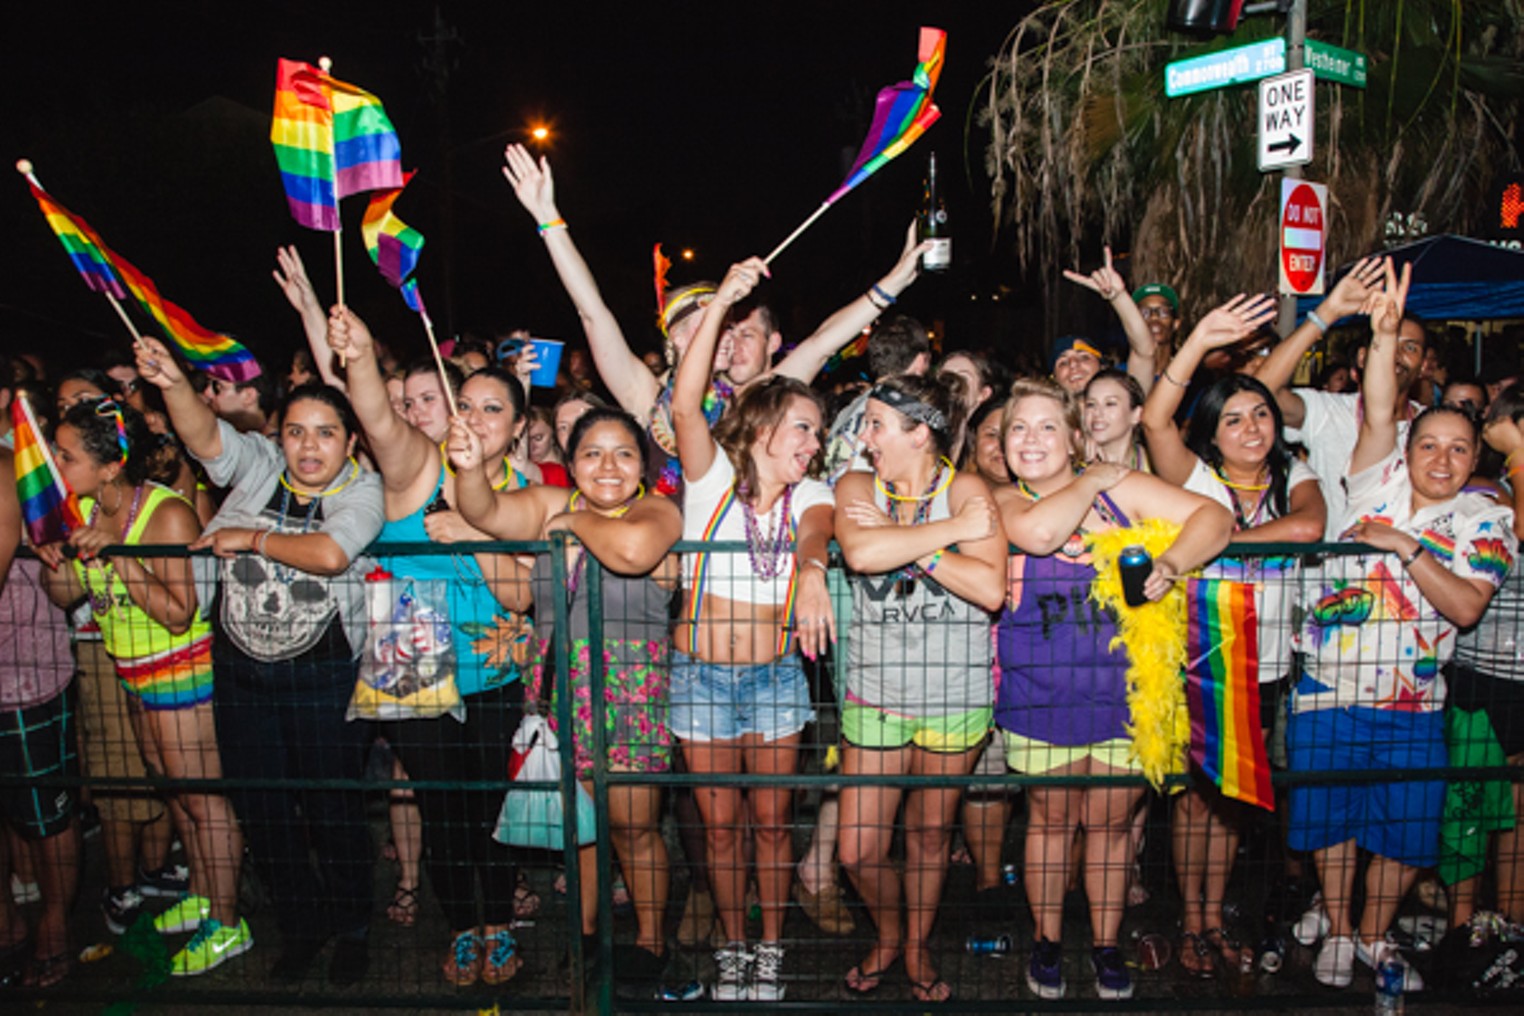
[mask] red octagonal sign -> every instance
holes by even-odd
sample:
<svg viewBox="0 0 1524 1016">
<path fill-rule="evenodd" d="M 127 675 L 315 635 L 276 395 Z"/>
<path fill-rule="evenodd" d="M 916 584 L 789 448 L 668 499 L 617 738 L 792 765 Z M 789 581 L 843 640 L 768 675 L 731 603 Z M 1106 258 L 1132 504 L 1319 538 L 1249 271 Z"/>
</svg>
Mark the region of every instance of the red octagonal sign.
<svg viewBox="0 0 1524 1016">
<path fill-rule="evenodd" d="M 1323 290 L 1323 267 L 1325 231 L 1326 188 L 1322 185 L 1291 179 L 1283 179 L 1280 228 L 1281 270 L 1281 291 L 1297 294 L 1321 294 Z"/>
</svg>

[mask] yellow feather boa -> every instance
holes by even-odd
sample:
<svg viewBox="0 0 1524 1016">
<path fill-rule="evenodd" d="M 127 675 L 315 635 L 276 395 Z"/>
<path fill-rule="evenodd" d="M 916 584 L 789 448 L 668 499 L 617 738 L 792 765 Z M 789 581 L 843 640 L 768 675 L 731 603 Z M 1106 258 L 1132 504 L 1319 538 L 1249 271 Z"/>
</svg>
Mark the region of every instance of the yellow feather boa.
<svg viewBox="0 0 1524 1016">
<path fill-rule="evenodd" d="M 1089 535 L 1088 542 L 1096 575 L 1091 588 L 1091 598 L 1104 608 L 1110 608 L 1118 619 L 1119 633 L 1109 648 L 1122 644 L 1128 652 L 1127 697 L 1130 716 L 1128 732 L 1132 740 L 1131 756 L 1141 764 L 1145 776 L 1158 788 L 1168 775 L 1184 772 L 1190 736 L 1190 723 L 1182 674 L 1185 663 L 1186 599 L 1182 583 L 1176 582 L 1161 601 L 1132 608 L 1125 603 L 1117 559 L 1127 546 L 1144 546 L 1155 559 L 1173 543 L 1180 530 L 1179 524 L 1150 518 L 1127 528 Z"/>
</svg>

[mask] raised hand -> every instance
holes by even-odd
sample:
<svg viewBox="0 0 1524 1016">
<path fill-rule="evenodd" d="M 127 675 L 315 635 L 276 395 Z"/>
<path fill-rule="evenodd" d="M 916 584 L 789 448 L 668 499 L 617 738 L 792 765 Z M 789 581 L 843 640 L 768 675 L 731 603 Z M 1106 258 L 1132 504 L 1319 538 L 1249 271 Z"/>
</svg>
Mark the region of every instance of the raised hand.
<svg viewBox="0 0 1524 1016">
<path fill-rule="evenodd" d="M 732 266 L 727 272 L 719 287 L 714 300 L 725 307 L 732 306 L 747 297 L 764 277 L 770 278 L 770 271 L 766 263 L 759 257 L 754 256 Z"/>
<path fill-rule="evenodd" d="M 1360 259 L 1334 286 L 1322 303 L 1328 311 L 1327 323 L 1331 325 L 1339 319 L 1359 312 L 1370 293 L 1381 285 L 1385 267 L 1390 264 L 1390 258 L 1372 256 Z"/>
<path fill-rule="evenodd" d="M 879 286 L 892 296 L 897 297 L 919 277 L 921 255 L 930 249 L 932 240 L 917 241 L 917 224 L 913 219 L 907 229 L 905 241 L 899 259 L 882 281 Z"/>
<path fill-rule="evenodd" d="M 507 146 L 504 153 L 505 163 L 502 172 L 521 204 L 541 225 L 559 217 L 555 203 L 553 178 L 548 161 L 543 155 L 537 162 L 523 145 L 515 143 Z"/>
<path fill-rule="evenodd" d="M 299 314 L 322 313 L 322 309 L 296 246 L 277 247 L 277 269 L 272 272 L 272 276 L 292 306 Z"/>
<path fill-rule="evenodd" d="M 161 389 L 168 389 L 186 380 L 185 376 L 165 346 L 158 339 L 144 335 L 134 346 L 137 370 L 140 376 Z"/>
<path fill-rule="evenodd" d="M 452 418 L 448 434 L 446 448 L 451 463 L 458 472 L 464 472 L 481 468 L 483 461 L 483 450 L 480 438 L 469 426 L 464 418 L 458 415 Z"/>
<path fill-rule="evenodd" d="M 368 328 L 361 319 L 344 305 L 336 304 L 330 311 L 328 322 L 328 344 L 335 354 L 346 360 L 373 354 L 373 340 Z"/>
<path fill-rule="evenodd" d="M 1187 341 L 1194 341 L 1210 349 L 1222 348 L 1242 341 L 1276 316 L 1276 301 L 1268 294 L 1245 295 L 1240 293 L 1207 314 L 1197 324 Z"/>
<path fill-rule="evenodd" d="M 1389 258 L 1384 258 L 1380 288 L 1371 290 L 1360 308 L 1360 312 L 1369 316 L 1373 333 L 1395 336 L 1399 330 L 1411 281 L 1412 263 L 1404 264 L 1399 276 Z"/>
<path fill-rule="evenodd" d="M 1104 246 L 1103 251 L 1104 261 L 1102 267 L 1088 274 L 1066 269 L 1063 274 L 1066 279 L 1093 291 L 1109 302 L 1126 292 L 1125 282 L 1119 273 L 1114 270 L 1112 253 L 1109 246 Z"/>
</svg>

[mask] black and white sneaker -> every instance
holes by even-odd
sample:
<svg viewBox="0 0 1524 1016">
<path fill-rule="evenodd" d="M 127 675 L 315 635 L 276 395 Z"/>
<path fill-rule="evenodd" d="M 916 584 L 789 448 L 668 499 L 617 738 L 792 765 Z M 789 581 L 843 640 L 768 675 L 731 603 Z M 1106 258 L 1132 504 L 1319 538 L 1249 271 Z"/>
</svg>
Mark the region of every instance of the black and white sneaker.
<svg viewBox="0 0 1524 1016">
<path fill-rule="evenodd" d="M 120 890 L 107 889 L 103 891 L 101 906 L 106 925 L 112 934 L 121 935 L 135 922 L 143 910 L 144 897 L 136 886 L 130 886 Z"/>
<path fill-rule="evenodd" d="M 152 871 L 139 871 L 138 891 L 145 897 L 177 899 L 189 890 L 189 871 L 186 865 L 175 863 L 170 863 Z"/>
</svg>

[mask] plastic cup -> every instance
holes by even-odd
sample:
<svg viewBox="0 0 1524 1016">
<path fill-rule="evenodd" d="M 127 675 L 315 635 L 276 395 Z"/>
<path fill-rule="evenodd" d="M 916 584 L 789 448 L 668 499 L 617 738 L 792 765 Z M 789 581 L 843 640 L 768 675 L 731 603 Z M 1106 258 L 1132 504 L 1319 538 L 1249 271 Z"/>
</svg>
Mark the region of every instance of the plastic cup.
<svg viewBox="0 0 1524 1016">
<path fill-rule="evenodd" d="M 529 341 L 535 353 L 537 365 L 530 377 L 532 387 L 554 388 L 563 347 L 563 342 L 557 340 L 534 338 Z"/>
</svg>

